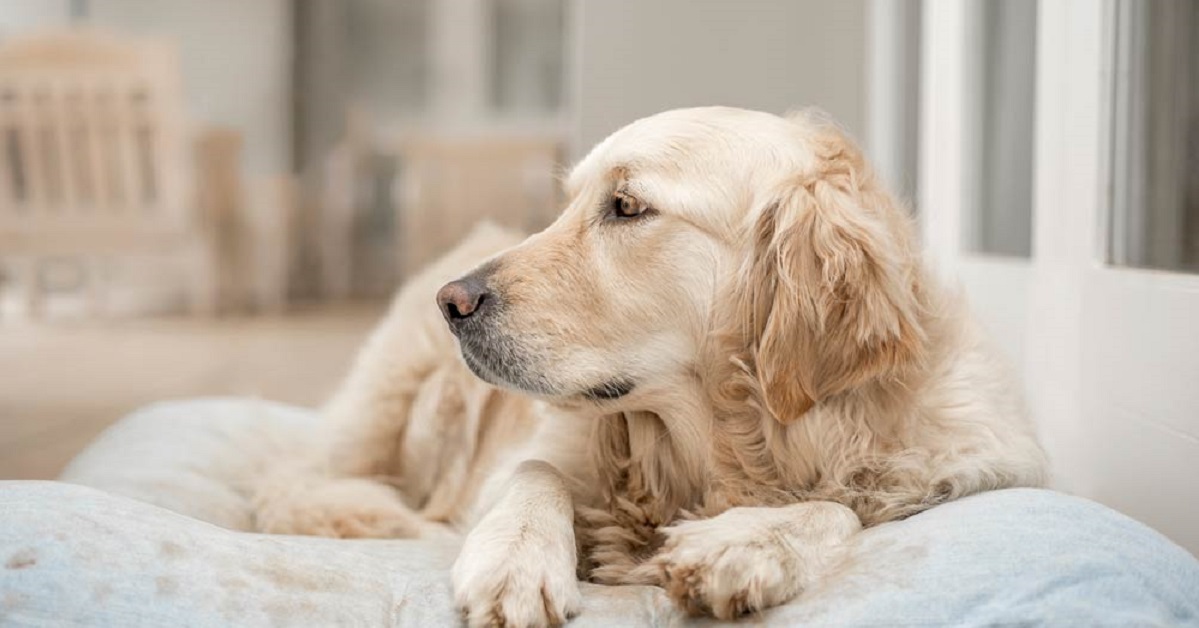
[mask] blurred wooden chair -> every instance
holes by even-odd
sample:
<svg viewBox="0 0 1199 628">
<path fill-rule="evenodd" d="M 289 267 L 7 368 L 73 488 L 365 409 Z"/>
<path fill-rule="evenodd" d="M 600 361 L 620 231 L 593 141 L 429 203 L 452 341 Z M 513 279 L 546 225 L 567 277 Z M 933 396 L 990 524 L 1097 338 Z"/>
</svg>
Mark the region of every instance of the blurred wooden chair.
<svg viewBox="0 0 1199 628">
<path fill-rule="evenodd" d="M 373 167 L 376 159 L 391 152 L 377 135 L 371 116 L 360 108 L 352 107 L 347 111 L 344 133 L 325 158 L 320 185 L 321 199 L 316 218 L 315 229 L 320 291 L 322 297 L 333 300 L 342 300 L 352 297 L 355 280 L 355 268 L 363 262 L 356 252 L 364 243 L 355 239 L 360 234 L 359 225 L 373 206 L 381 200 L 388 205 L 395 203 L 393 198 L 377 199 L 373 179 L 377 175 Z"/>
<path fill-rule="evenodd" d="M 251 304 L 258 313 L 278 314 L 285 310 L 289 297 L 289 278 L 298 239 L 298 183 L 295 177 L 288 175 L 277 175 L 255 181 L 247 195 L 247 210 L 241 213 L 244 221 L 242 232 L 244 240 L 249 242 L 243 260 L 249 282 L 248 288 L 242 302 Z"/>
<path fill-rule="evenodd" d="M 456 244 L 478 221 L 487 220 L 528 232 L 542 229 L 552 221 L 560 208 L 556 170 L 561 161 L 561 142 L 555 137 L 512 134 L 470 136 L 414 137 L 402 142 L 399 148 L 400 176 L 396 219 L 400 270 L 403 276 L 408 276 Z"/>
<path fill-rule="evenodd" d="M 11 39 L 0 45 L 0 262 L 18 266 L 27 309 L 34 318 L 42 312 L 44 265 L 74 259 L 85 271 L 92 310 L 103 311 L 105 261 L 132 254 L 152 254 L 169 258 L 182 267 L 189 310 L 201 314 L 213 312 L 217 305 L 218 279 L 212 233 L 192 192 L 196 181 L 176 50 L 163 42 L 123 39 L 91 30 L 72 30 Z"/>
<path fill-rule="evenodd" d="M 360 180 L 366 174 L 366 162 L 372 150 L 354 134 L 349 134 L 330 150 L 324 165 L 322 185 L 322 197 L 316 224 L 316 250 L 319 268 L 320 292 L 325 299 L 346 300 L 351 294 L 353 273 L 354 223 L 362 200 Z"/>
<path fill-rule="evenodd" d="M 220 312 L 241 312 L 248 308 L 258 312 L 277 313 L 284 311 L 288 299 L 289 277 L 296 240 L 297 197 L 294 177 L 282 174 L 245 183 L 240 167 L 243 143 L 241 134 L 229 128 L 212 127 L 201 133 L 195 140 L 196 203 L 203 228 L 215 253 L 213 265 L 216 282 L 214 299 Z"/>
</svg>

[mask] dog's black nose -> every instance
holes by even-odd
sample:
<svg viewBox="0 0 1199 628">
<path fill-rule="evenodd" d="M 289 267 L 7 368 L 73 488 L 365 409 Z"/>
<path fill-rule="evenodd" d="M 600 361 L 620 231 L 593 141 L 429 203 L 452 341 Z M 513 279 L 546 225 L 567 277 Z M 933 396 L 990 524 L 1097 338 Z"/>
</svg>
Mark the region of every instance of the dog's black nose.
<svg viewBox="0 0 1199 628">
<path fill-rule="evenodd" d="M 447 284 L 440 289 L 436 297 L 440 309 L 446 320 L 453 326 L 479 314 L 492 296 L 488 291 L 484 279 L 471 275 Z"/>
</svg>

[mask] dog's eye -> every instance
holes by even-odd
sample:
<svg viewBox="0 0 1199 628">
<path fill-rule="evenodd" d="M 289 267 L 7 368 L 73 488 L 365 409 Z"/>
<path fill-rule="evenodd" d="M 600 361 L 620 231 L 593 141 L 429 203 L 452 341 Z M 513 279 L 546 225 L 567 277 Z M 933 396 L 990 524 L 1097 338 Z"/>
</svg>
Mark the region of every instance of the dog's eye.
<svg viewBox="0 0 1199 628">
<path fill-rule="evenodd" d="M 645 213 L 650 209 L 645 203 L 634 197 L 624 194 L 617 193 L 613 198 L 611 210 L 614 217 L 625 219 L 638 217 Z"/>
</svg>

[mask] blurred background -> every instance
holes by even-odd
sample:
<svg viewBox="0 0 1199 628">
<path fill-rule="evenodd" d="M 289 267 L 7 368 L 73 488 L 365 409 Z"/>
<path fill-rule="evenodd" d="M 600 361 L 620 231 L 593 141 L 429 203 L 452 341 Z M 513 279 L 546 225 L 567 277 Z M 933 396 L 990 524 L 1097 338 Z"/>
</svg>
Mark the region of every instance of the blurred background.
<svg viewBox="0 0 1199 628">
<path fill-rule="evenodd" d="M 49 478 L 104 427 L 140 405 L 168 398 L 204 395 L 252 395 L 315 407 L 331 392 L 398 283 L 484 218 L 533 232 L 551 222 L 561 201 L 556 176 L 607 134 L 640 117 L 679 106 L 725 104 L 777 112 L 817 105 L 861 141 L 883 177 L 912 207 L 933 259 L 960 277 L 982 317 L 1028 382 L 1031 405 L 1055 459 L 1058 486 L 1113 504 L 1199 549 L 1199 340 L 1199 46 L 1199 8 L 1191 1 L 874 0 L 0 0 L 0 478 Z"/>
</svg>

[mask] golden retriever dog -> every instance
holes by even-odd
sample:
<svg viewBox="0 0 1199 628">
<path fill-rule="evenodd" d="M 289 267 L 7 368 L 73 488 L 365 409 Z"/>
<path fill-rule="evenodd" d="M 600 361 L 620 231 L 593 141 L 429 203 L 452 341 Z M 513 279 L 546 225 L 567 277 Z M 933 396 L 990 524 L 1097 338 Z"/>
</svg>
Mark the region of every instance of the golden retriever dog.
<svg viewBox="0 0 1199 628">
<path fill-rule="evenodd" d="M 941 286 L 920 258 L 909 215 L 880 184 L 854 144 L 832 124 L 810 113 L 784 117 L 730 108 L 698 108 L 665 112 L 633 123 L 600 142 L 568 175 L 566 209 L 552 226 L 526 239 L 494 227 L 482 228 L 402 290 L 327 410 L 327 448 L 263 480 L 256 502 L 263 531 L 349 537 L 412 537 L 465 533 L 462 550 L 451 572 L 456 601 L 472 625 L 544 626 L 563 623 L 582 606 L 578 582 L 660 585 L 686 611 L 730 619 L 790 601 L 837 564 L 847 542 L 863 528 L 902 518 L 956 498 L 994 488 L 1043 485 L 1047 466 L 1012 377 L 986 340 L 957 291 Z"/>
</svg>

